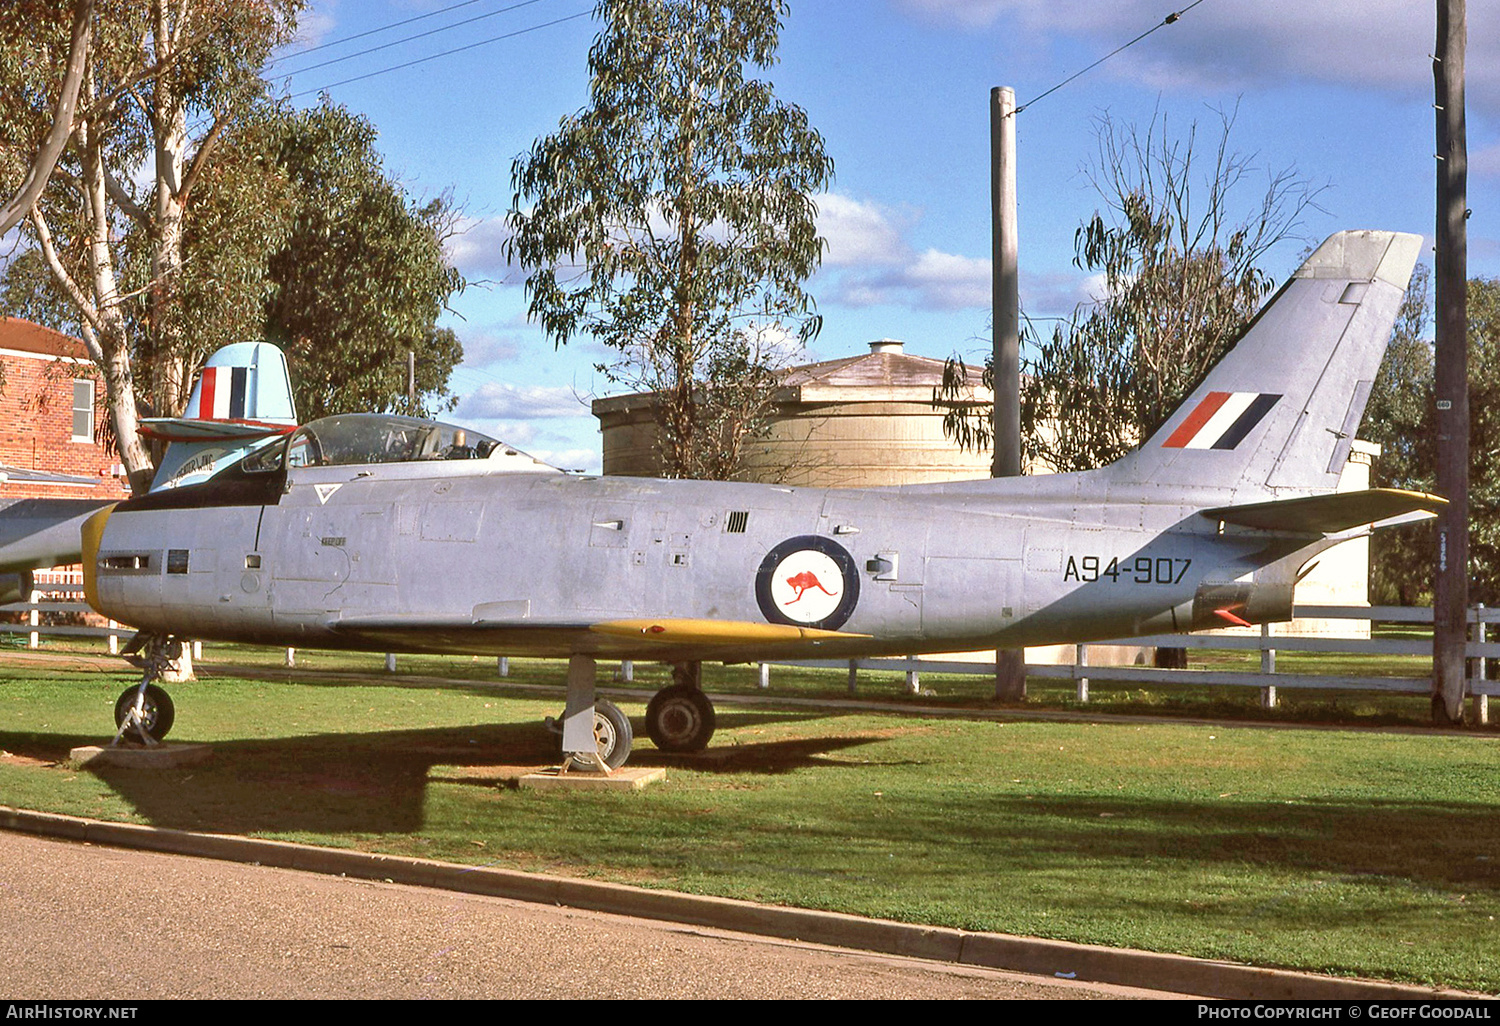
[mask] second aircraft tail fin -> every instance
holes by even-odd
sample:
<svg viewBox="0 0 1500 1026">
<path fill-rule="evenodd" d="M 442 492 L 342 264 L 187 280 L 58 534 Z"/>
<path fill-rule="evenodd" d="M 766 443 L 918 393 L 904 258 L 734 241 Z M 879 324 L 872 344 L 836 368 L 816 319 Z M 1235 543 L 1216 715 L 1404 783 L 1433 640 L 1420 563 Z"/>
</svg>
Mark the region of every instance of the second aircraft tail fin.
<svg viewBox="0 0 1500 1026">
<path fill-rule="evenodd" d="M 235 343 L 220 349 L 209 357 L 195 383 L 183 417 L 144 419 L 139 432 L 146 437 L 168 442 L 152 486 L 153 491 L 202 479 L 231 460 L 241 457 L 253 444 L 269 436 L 288 433 L 297 426 L 290 380 L 284 355 L 274 343 Z"/>
</svg>

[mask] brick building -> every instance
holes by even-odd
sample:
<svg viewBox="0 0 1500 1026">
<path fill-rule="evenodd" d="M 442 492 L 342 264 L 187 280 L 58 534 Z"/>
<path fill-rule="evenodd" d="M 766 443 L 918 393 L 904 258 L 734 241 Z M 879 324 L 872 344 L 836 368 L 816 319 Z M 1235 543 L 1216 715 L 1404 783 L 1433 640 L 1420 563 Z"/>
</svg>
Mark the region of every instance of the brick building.
<svg viewBox="0 0 1500 1026">
<path fill-rule="evenodd" d="M 78 498 L 111 500 L 128 496 L 117 454 L 108 439 L 104 383 L 79 340 L 19 318 L 0 318 L 0 498 Z"/>
</svg>

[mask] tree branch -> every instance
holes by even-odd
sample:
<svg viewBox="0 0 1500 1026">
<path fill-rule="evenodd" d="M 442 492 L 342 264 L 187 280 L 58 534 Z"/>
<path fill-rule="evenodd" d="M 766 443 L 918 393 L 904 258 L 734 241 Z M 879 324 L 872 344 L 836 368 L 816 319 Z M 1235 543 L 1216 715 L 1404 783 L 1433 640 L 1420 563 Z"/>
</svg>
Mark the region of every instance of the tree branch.
<svg viewBox="0 0 1500 1026">
<path fill-rule="evenodd" d="M 97 332 L 101 323 L 97 310 L 62 263 L 57 253 L 49 226 L 39 206 L 33 206 L 29 213 L 29 217 L 41 247 L 44 259 L 55 279 L 64 289 L 82 314 L 87 327 Z M 96 340 L 90 345 L 87 331 L 85 341 L 88 346 L 90 356 L 98 365 L 103 366 L 103 353 Z"/>
<path fill-rule="evenodd" d="M 0 212 L 0 236 L 7 232 L 24 218 L 40 197 L 56 163 L 71 136 L 77 101 L 90 49 L 94 0 L 76 0 L 69 58 L 61 91 L 54 112 L 53 123 L 19 190 L 11 200 Z"/>
</svg>

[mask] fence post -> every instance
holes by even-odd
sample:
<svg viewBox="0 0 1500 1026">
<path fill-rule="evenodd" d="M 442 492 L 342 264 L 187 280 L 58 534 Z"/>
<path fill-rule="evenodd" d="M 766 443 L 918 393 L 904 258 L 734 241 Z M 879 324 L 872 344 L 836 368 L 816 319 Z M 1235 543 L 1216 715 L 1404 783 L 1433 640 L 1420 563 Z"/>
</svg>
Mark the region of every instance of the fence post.
<svg viewBox="0 0 1500 1026">
<path fill-rule="evenodd" d="M 1077 701 L 1086 704 L 1089 700 L 1089 678 L 1085 675 L 1077 676 Z M 1075 646 L 1075 668 L 1087 669 L 1088 665 L 1088 645 L 1080 643 Z"/>
<path fill-rule="evenodd" d="M 857 662 L 851 659 L 848 664 L 848 690 L 851 695 L 855 694 L 857 689 Z"/>
<path fill-rule="evenodd" d="M 108 637 L 107 647 L 110 655 L 119 655 L 119 640 L 118 635 L 111 633 Z M 112 631 L 118 628 L 118 623 L 111 618 L 107 623 L 108 628 Z"/>
<path fill-rule="evenodd" d="M 619 679 L 623 682 L 633 682 L 633 660 L 622 660 L 620 664 Z"/>
<path fill-rule="evenodd" d="M 287 668 L 295 668 L 296 664 L 295 655 L 296 650 L 292 647 L 285 648 L 285 655 L 284 666 Z"/>
<path fill-rule="evenodd" d="M 765 662 L 758 663 L 758 687 L 763 690 L 769 688 L 770 679 L 770 665 Z"/>
<path fill-rule="evenodd" d="M 395 673 L 396 669 L 396 657 L 394 653 L 387 653 L 385 656 L 385 668 L 387 672 Z"/>
<path fill-rule="evenodd" d="M 919 671 L 912 665 L 906 672 L 905 679 L 907 694 L 915 696 L 920 694 L 920 682 Z M 913 654 L 906 657 L 909 663 L 914 663 L 916 657 Z"/>
<path fill-rule="evenodd" d="M 1271 675 L 1276 674 L 1276 652 L 1270 641 L 1271 636 L 1269 623 L 1263 623 L 1261 627 L 1260 658 L 1260 673 Z M 1261 688 L 1261 704 L 1263 708 L 1269 709 L 1277 707 L 1277 697 L 1275 685 L 1268 685 Z"/>
<path fill-rule="evenodd" d="M 508 657 L 500 656 L 497 659 L 497 675 L 503 678 L 509 676 L 509 662 Z"/>
<path fill-rule="evenodd" d="M 1488 695 L 1475 694 L 1473 703 L 1475 720 L 1478 725 L 1488 725 Z M 1477 619 L 1477 640 L 1481 645 L 1487 642 L 1487 625 L 1484 619 L 1485 606 L 1482 602 L 1476 605 Z M 1481 656 L 1478 660 L 1476 671 L 1476 679 L 1480 681 L 1487 681 L 1487 657 Z"/>
</svg>

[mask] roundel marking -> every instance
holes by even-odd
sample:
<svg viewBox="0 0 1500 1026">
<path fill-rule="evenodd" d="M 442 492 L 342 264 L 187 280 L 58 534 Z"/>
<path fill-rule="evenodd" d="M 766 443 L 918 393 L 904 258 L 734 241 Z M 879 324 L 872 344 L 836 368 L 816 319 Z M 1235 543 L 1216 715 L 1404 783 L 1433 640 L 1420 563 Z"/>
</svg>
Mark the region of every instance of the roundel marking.
<svg viewBox="0 0 1500 1026">
<path fill-rule="evenodd" d="M 828 538 L 814 535 L 796 537 L 783 541 L 767 553 L 759 567 L 755 583 L 756 600 L 761 611 L 769 622 L 836 631 L 850 618 L 858 600 L 860 580 L 854 558 L 842 546 Z"/>
</svg>

